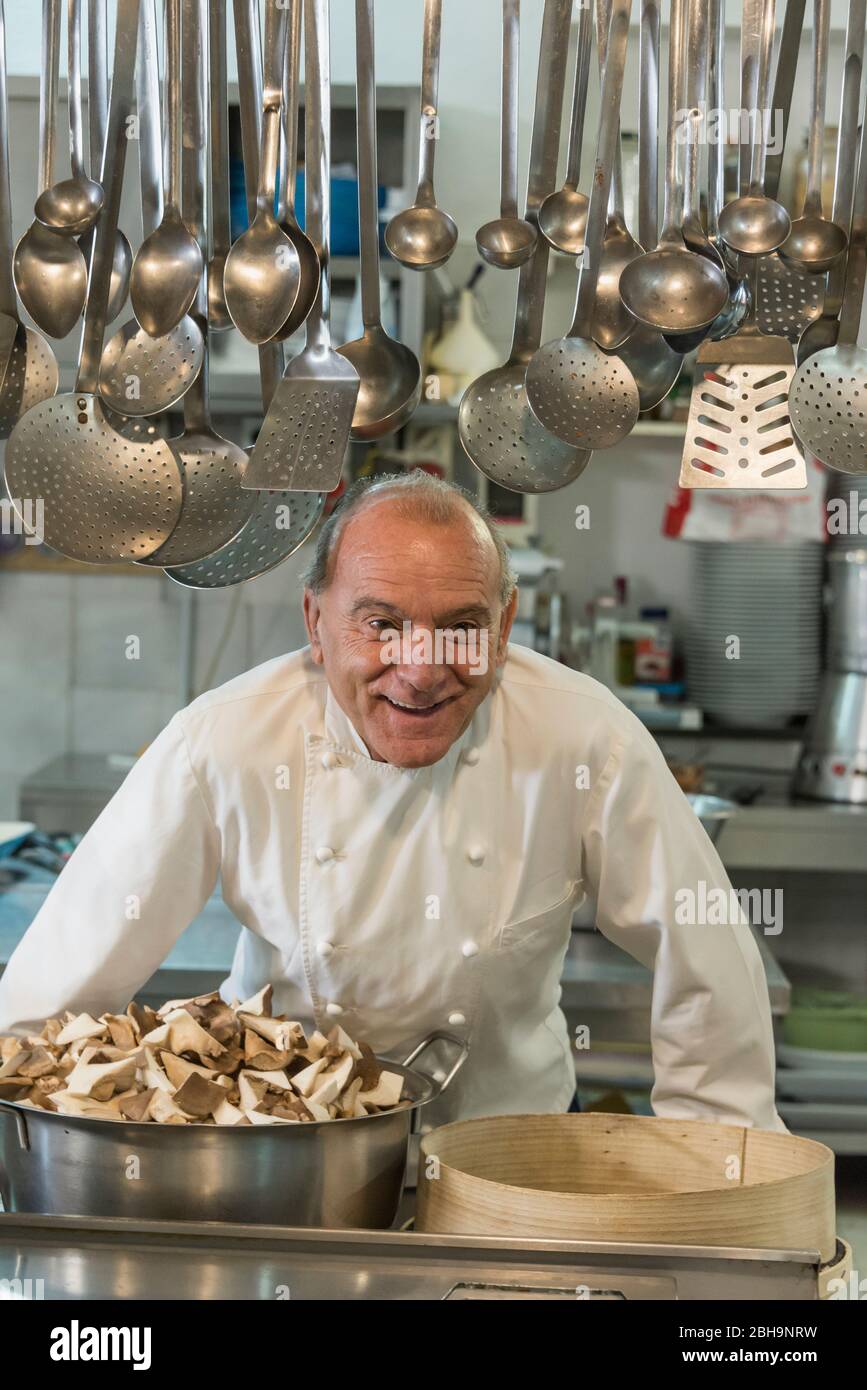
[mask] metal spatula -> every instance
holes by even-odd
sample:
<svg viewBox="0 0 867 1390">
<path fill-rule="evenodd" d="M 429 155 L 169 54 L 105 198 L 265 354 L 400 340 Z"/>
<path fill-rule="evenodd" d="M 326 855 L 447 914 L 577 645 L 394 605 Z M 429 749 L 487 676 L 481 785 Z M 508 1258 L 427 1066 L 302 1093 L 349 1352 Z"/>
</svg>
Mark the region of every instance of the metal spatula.
<svg viewBox="0 0 867 1390">
<path fill-rule="evenodd" d="M 330 79 L 329 0 L 306 0 L 305 15 L 307 179 L 305 183 L 307 206 L 307 232 L 322 259 L 322 273 L 318 297 L 307 320 L 307 345 L 303 352 L 290 363 L 277 389 L 252 452 L 243 486 L 248 489 L 280 489 L 329 493 L 339 484 L 361 381 L 354 367 L 332 348 L 330 329 L 330 282 L 328 263 L 330 207 Z"/>
</svg>

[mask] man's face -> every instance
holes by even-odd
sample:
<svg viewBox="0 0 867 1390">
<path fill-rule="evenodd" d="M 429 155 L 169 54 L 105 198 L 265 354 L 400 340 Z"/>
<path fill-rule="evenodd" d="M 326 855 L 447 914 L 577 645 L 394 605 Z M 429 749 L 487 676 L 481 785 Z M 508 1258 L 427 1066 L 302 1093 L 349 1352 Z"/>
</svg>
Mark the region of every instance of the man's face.
<svg viewBox="0 0 867 1390">
<path fill-rule="evenodd" d="M 468 727 L 475 711 L 491 689 L 498 666 L 502 664 L 515 610 L 516 594 L 505 611 L 499 601 L 499 558 L 485 527 L 467 507 L 444 525 L 401 516 L 393 497 L 365 504 L 347 523 L 332 559 L 329 583 L 320 595 L 305 591 L 305 617 L 314 661 L 323 665 L 334 696 L 359 733 L 374 759 L 409 768 L 435 764 Z"/>
</svg>

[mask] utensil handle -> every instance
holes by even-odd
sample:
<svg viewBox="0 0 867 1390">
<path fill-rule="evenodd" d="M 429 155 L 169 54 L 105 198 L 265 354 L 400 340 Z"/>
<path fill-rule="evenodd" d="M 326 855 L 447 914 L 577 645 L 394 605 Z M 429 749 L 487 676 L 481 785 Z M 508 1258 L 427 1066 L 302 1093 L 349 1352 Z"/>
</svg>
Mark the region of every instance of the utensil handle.
<svg viewBox="0 0 867 1390">
<path fill-rule="evenodd" d="M 622 158 L 622 135 L 619 119 L 617 125 L 617 135 L 613 160 L 608 207 L 608 218 L 623 220 L 623 181 Z M 611 0 L 597 0 L 596 13 L 598 62 L 601 83 L 604 76 L 604 70 L 607 57 L 607 46 L 611 15 Z"/>
<path fill-rule="evenodd" d="M 61 11 L 60 0 L 43 0 L 42 21 L 42 68 L 40 79 L 38 178 L 40 194 L 52 185 L 53 179 L 58 96 Z"/>
<path fill-rule="evenodd" d="M 638 143 L 638 227 L 639 241 L 645 252 L 655 248 L 658 237 L 658 139 L 659 117 L 659 49 L 660 17 L 658 0 L 644 0 L 641 17 L 640 41 L 639 116 Z"/>
<path fill-rule="evenodd" d="M 203 6 L 208 0 L 183 0 L 182 23 L 182 91 L 184 115 L 184 139 L 182 173 L 182 204 L 186 226 L 198 243 L 203 255 L 203 269 L 194 305 L 190 313 L 202 333 L 203 357 L 201 369 L 185 394 L 183 404 L 185 429 L 207 431 L 210 425 L 208 403 L 209 353 L 207 275 L 204 215 L 205 162 L 206 140 L 204 121 L 204 55 L 203 38 L 205 17 Z"/>
<path fill-rule="evenodd" d="M 684 198 L 684 220 L 700 218 L 698 190 L 699 155 L 706 126 L 703 112 L 707 97 L 708 41 L 708 13 L 704 0 L 687 5 L 685 44 L 686 53 L 685 76 L 685 104 L 688 109 L 685 151 Z"/>
<path fill-rule="evenodd" d="M 84 138 L 82 108 L 81 69 L 81 0 L 68 0 L 67 19 L 67 40 L 68 44 L 67 75 L 71 167 L 73 178 L 84 176 Z"/>
<path fill-rule="evenodd" d="M 262 104 L 262 71 L 258 0 L 234 0 L 233 10 L 238 71 L 240 118 L 245 186 L 248 214 L 251 220 L 255 214 L 258 179 L 259 127 Z M 269 343 L 260 346 L 258 350 L 263 411 L 267 412 L 284 368 L 283 344 Z"/>
<path fill-rule="evenodd" d="M 867 0 L 850 0 L 839 123 L 839 133 L 836 159 L 833 221 L 849 234 L 851 227 L 857 159 L 857 133 L 867 19 Z M 847 268 L 847 256 L 843 255 L 832 268 L 827 276 L 824 309 L 825 316 L 838 316 L 841 308 Z"/>
<path fill-rule="evenodd" d="M 437 1089 L 431 1099 L 438 1098 L 444 1094 L 464 1064 L 469 1054 L 469 1041 L 449 1032 L 437 1030 L 431 1033 L 413 1048 L 401 1065 L 409 1068 L 432 1046 L 437 1042 L 448 1042 L 457 1049 L 457 1056 L 444 1080 L 440 1083 L 434 1082 Z"/>
<path fill-rule="evenodd" d="M 663 237 L 679 230 L 682 217 L 683 191 L 679 176 L 680 154 L 678 139 L 678 115 L 683 102 L 683 64 L 684 0 L 671 0 L 667 99 L 666 154 L 663 214 Z"/>
<path fill-rule="evenodd" d="M 357 133 L 361 268 L 362 315 L 365 327 L 373 327 L 379 324 L 381 316 L 381 302 L 379 278 L 379 253 L 375 63 L 374 10 L 373 0 L 356 0 L 355 10 L 357 58 Z"/>
<path fill-rule="evenodd" d="M 583 2 L 580 7 L 576 63 L 565 184 L 568 189 L 577 192 L 580 179 L 592 44 L 592 4 Z"/>
<path fill-rule="evenodd" d="M 623 84 L 632 0 L 613 0 L 604 74 L 600 97 L 600 126 L 585 234 L 585 243 L 574 317 L 569 336 L 589 337 L 599 273 L 599 266 L 610 192 L 613 162 L 619 137 L 619 115 Z"/>
<path fill-rule="evenodd" d="M 442 12 L 442 0 L 425 0 L 424 11 L 423 56 L 422 68 L 419 167 L 419 181 L 416 202 L 421 205 L 431 205 L 435 202 L 434 183 L 435 148 L 438 137 L 438 97 Z"/>
<path fill-rule="evenodd" d="M 781 124 L 778 150 L 766 156 L 764 188 L 767 196 L 776 200 L 778 194 L 780 177 L 786 142 L 806 4 L 806 0 L 787 0 L 778 54 L 772 108 L 775 116 L 779 113 Z"/>
<path fill-rule="evenodd" d="M 739 157 L 739 176 L 740 194 L 745 195 L 750 187 L 752 172 L 753 142 L 748 133 L 751 118 L 758 113 L 758 99 L 760 56 L 763 13 L 763 0 L 743 0 L 742 12 L 740 53 L 741 67 L 740 108 L 742 138 Z"/>
<path fill-rule="evenodd" d="M 330 283 L 329 260 L 331 199 L 330 191 L 331 143 L 330 118 L 330 0 L 305 0 L 305 56 L 306 60 L 305 113 L 306 155 L 305 163 L 306 233 L 320 257 L 321 271 L 319 291 L 306 323 L 308 347 L 330 348 Z"/>
<path fill-rule="evenodd" d="M 725 112 L 725 0 L 709 0 L 707 20 L 710 37 L 708 75 L 708 104 L 711 111 Z M 725 201 L 725 174 L 723 146 L 718 130 L 708 144 L 708 234 L 713 239 L 718 235 L 718 215 Z"/>
<path fill-rule="evenodd" d="M 227 66 L 226 15 L 226 0 L 210 0 L 208 7 L 209 100 L 210 174 L 210 220 L 214 255 L 224 256 L 230 248 L 231 232 L 229 194 Z"/>
<path fill-rule="evenodd" d="M 180 12 L 181 0 L 166 0 L 165 20 L 166 48 L 166 91 L 165 114 L 168 142 L 168 174 L 164 194 L 164 206 L 179 214 L 181 196 L 183 119 L 180 85 L 181 79 L 181 31 Z"/>
<path fill-rule="evenodd" d="M 91 177 L 100 180 L 104 150 L 108 100 L 107 55 L 107 0 L 88 0 L 88 113 Z"/>
<path fill-rule="evenodd" d="M 89 283 L 75 390 L 91 394 L 96 392 L 109 298 L 114 248 L 117 231 L 127 145 L 127 124 L 132 111 L 140 0 L 117 0 L 115 47 L 106 139 L 103 208 L 94 228 Z"/>
<path fill-rule="evenodd" d="M 293 0 L 289 15 L 283 94 L 283 152 L 281 186 L 282 221 L 286 219 L 295 220 L 295 194 L 297 173 L 300 112 L 299 94 L 300 81 L 301 36 L 303 16 L 303 0 Z"/>
<path fill-rule="evenodd" d="M 138 118 L 140 190 L 143 231 L 145 237 L 156 229 L 163 216 L 163 190 L 161 101 L 156 19 L 156 0 L 142 0 L 140 15 L 139 34 L 140 48 L 136 72 L 137 108 Z"/>
<path fill-rule="evenodd" d="M 17 300 L 12 271 L 12 210 L 9 153 L 8 122 L 9 118 L 6 71 L 5 13 L 3 0 L 0 0 L 0 313 L 16 318 L 18 314 Z"/>
<path fill-rule="evenodd" d="M 286 52 L 287 12 L 281 0 L 265 0 L 264 74 L 263 110 L 257 203 L 257 211 L 274 215 L 280 140 L 283 77 L 282 72 Z"/>
<path fill-rule="evenodd" d="M 771 59 L 775 29 L 775 0 L 764 0 L 762 9 L 757 76 L 758 80 L 756 117 L 752 153 L 750 191 L 755 196 L 762 196 L 764 191 L 765 164 L 767 151 L 764 123 L 769 104 Z"/>
<path fill-rule="evenodd" d="M 811 119 L 808 144 L 807 184 L 804 205 L 804 214 L 822 215 L 822 178 L 824 154 L 827 84 L 827 62 L 830 27 L 830 0 L 814 0 L 814 26 L 813 59 L 811 77 Z"/>
<path fill-rule="evenodd" d="M 556 182 L 572 8 L 572 0 L 545 0 L 540 42 L 525 218 L 535 227 L 538 223 L 538 211 L 547 196 L 553 191 Z M 521 268 L 518 282 L 511 359 L 517 362 L 528 361 L 541 343 L 550 247 L 543 236 L 539 236 L 532 256 Z M 587 68 L 590 60 L 590 12 L 581 10 L 582 31 L 586 14 L 587 36 L 585 47 Z"/>
<path fill-rule="evenodd" d="M 862 121 L 862 128 L 846 279 L 839 325 L 838 345 L 851 346 L 857 343 L 862 314 L 865 283 L 867 272 L 867 117 Z"/>
<path fill-rule="evenodd" d="M 520 0 L 503 0 L 502 78 L 501 127 L 501 217 L 518 217 L 517 189 L 518 105 L 520 43 Z"/>
</svg>

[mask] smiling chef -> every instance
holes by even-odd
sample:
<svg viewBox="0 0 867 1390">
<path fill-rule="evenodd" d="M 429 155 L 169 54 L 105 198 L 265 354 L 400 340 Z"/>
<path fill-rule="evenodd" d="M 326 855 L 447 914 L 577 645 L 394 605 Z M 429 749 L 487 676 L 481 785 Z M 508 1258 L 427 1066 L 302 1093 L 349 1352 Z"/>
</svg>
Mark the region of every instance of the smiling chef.
<svg viewBox="0 0 867 1390">
<path fill-rule="evenodd" d="M 507 643 L 516 607 L 515 584 L 502 536 L 470 498 L 447 483 L 416 472 L 353 486 L 320 531 L 303 596 L 309 647 L 266 663 L 192 702 L 154 741 L 80 844 L 15 953 L 0 983 L 0 1032 L 27 1031 L 65 1009 L 98 1013 L 122 1009 L 157 968 L 221 880 L 223 898 L 244 925 L 223 996 L 244 999 L 272 981 L 275 1010 L 327 1030 L 336 1022 L 383 1054 L 438 1028 L 469 1038 L 470 1058 L 438 1106 L 437 1119 L 497 1113 L 566 1111 L 573 1103 L 576 1076 L 559 986 L 574 908 L 588 894 L 596 901 L 598 928 L 654 973 L 652 1028 L 655 1113 L 783 1130 L 774 1105 L 774 1058 L 768 993 L 760 956 L 748 925 L 681 924 L 675 895 L 729 887 L 721 862 L 648 732 L 605 687 L 543 656 Z"/>
</svg>

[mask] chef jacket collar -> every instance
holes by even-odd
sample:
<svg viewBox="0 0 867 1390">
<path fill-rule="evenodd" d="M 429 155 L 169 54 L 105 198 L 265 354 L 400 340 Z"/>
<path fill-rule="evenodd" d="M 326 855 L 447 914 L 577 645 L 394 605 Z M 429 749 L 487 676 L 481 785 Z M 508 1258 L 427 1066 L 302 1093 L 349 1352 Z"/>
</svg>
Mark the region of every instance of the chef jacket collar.
<svg viewBox="0 0 867 1390">
<path fill-rule="evenodd" d="M 375 767 L 389 768 L 394 772 L 416 777 L 420 774 L 434 774 L 444 772 L 449 775 L 454 771 L 464 751 L 471 746 L 478 746 L 485 740 L 490 726 L 492 702 L 496 695 L 499 682 L 499 675 L 492 690 L 476 711 L 470 724 L 461 737 L 455 741 L 441 760 L 427 768 L 400 768 L 373 759 L 364 741 L 338 702 L 328 684 L 327 689 L 324 716 L 325 738 L 336 750 L 355 753 L 366 759 Z"/>
</svg>

